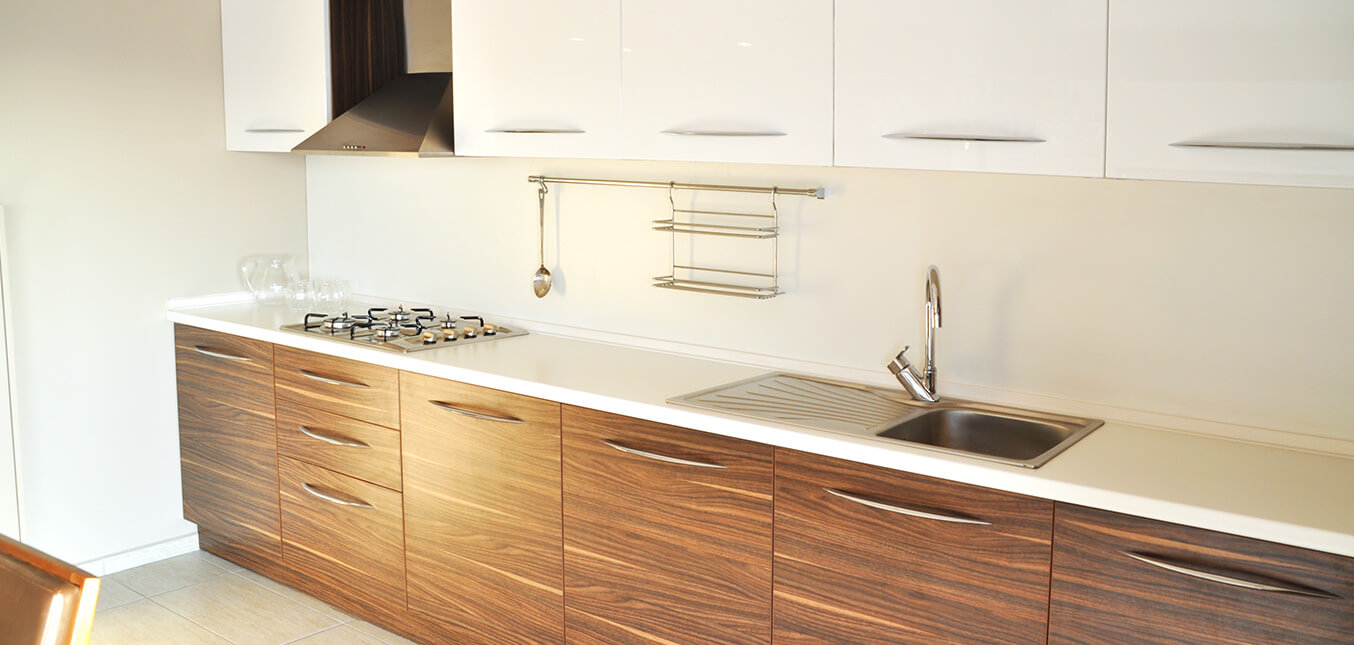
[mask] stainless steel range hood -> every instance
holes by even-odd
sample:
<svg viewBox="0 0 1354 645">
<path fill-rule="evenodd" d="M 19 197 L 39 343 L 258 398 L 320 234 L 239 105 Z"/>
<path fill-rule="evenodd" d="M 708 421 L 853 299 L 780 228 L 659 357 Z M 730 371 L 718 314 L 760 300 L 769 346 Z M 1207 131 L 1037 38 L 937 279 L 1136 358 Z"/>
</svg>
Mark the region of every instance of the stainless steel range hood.
<svg viewBox="0 0 1354 645">
<path fill-rule="evenodd" d="M 452 105 L 450 33 L 451 29 L 450 4 L 447 0 L 404 0 L 404 36 L 407 47 L 407 73 L 392 80 L 295 147 L 292 152 L 303 154 L 358 155 L 413 157 L 454 157 L 452 126 Z"/>
</svg>

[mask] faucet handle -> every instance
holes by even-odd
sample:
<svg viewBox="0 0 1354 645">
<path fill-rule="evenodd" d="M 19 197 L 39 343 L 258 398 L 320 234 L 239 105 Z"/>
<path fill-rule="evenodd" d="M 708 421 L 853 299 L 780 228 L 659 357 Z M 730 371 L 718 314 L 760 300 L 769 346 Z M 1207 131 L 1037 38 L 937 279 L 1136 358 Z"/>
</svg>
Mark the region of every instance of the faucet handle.
<svg viewBox="0 0 1354 645">
<path fill-rule="evenodd" d="M 897 354 L 894 360 L 899 361 L 905 365 L 909 363 L 905 357 L 905 353 L 910 349 L 910 345 L 905 345 Z"/>
</svg>

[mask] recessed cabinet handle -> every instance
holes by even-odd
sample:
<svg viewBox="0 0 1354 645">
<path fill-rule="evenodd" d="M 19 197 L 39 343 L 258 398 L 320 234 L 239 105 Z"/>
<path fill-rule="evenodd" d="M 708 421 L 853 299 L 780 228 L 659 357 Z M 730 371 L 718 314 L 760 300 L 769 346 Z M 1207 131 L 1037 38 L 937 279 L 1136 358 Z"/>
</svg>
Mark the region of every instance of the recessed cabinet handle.
<svg viewBox="0 0 1354 645">
<path fill-rule="evenodd" d="M 710 137 L 774 137 L 787 136 L 786 133 L 777 131 L 738 131 L 698 130 L 667 130 L 660 132 L 663 134 L 679 136 Z"/>
<path fill-rule="evenodd" d="M 1182 141 L 1168 144 L 1173 147 L 1200 148 L 1249 149 L 1288 150 L 1315 150 L 1338 151 L 1354 151 L 1354 144 L 1323 144 L 1272 142 L 1220 142 L 1198 141 Z"/>
<path fill-rule="evenodd" d="M 302 129 L 285 128 L 251 128 L 243 130 L 247 133 L 301 133 L 306 131 Z"/>
<path fill-rule="evenodd" d="M 297 372 L 308 379 L 327 384 L 347 387 L 360 388 L 369 388 L 370 386 L 366 384 L 357 382 L 352 382 L 335 379 L 318 375 L 303 369 L 298 369 Z"/>
<path fill-rule="evenodd" d="M 962 524 L 990 526 L 990 522 L 974 518 L 923 511 L 889 504 L 853 495 L 835 489 L 823 487 L 824 491 L 832 495 L 872 508 L 889 512 L 922 519 Z"/>
<path fill-rule="evenodd" d="M 518 424 L 523 424 L 526 422 L 521 419 L 514 417 L 490 415 L 470 410 L 439 400 L 429 400 L 428 402 L 435 406 L 448 411 L 478 419 L 495 422 Z"/>
<path fill-rule="evenodd" d="M 332 494 L 326 493 L 320 490 L 315 486 L 309 483 L 303 483 L 303 489 L 313 496 L 322 500 L 339 505 L 367 509 L 376 509 L 373 505 L 356 498 L 348 499 Z"/>
<path fill-rule="evenodd" d="M 884 138 L 898 140 L 928 140 L 974 142 L 999 142 L 1022 143 L 1042 143 L 1047 141 L 1043 139 L 1032 137 L 1018 137 L 994 135 L 952 134 L 893 133 L 881 135 Z"/>
<path fill-rule="evenodd" d="M 484 132 L 489 133 L 524 134 L 583 134 L 587 131 L 576 129 L 560 129 L 538 128 L 536 129 L 490 129 Z"/>
<path fill-rule="evenodd" d="M 601 443 L 619 451 L 629 454 L 666 463 L 696 467 L 716 469 L 727 469 L 727 466 L 719 464 L 687 460 L 649 452 L 634 449 L 606 439 L 600 439 Z"/>
<path fill-rule="evenodd" d="M 1259 591 L 1292 594 L 1325 599 L 1339 599 L 1340 597 L 1323 591 L 1281 584 L 1274 582 L 1259 582 L 1201 570 L 1155 557 L 1150 557 L 1136 552 L 1122 551 L 1121 554 L 1142 563 L 1176 573 L 1187 576 L 1230 586 Z"/>
<path fill-rule="evenodd" d="M 254 360 L 248 357 L 214 351 L 200 345 L 194 345 L 193 348 L 195 352 L 211 357 L 234 361 L 245 362 L 251 362 Z"/>
<path fill-rule="evenodd" d="M 304 434 L 317 440 L 334 445 L 362 449 L 371 449 L 370 445 L 363 442 L 336 436 L 314 430 L 304 425 L 298 425 L 297 428 Z"/>
</svg>

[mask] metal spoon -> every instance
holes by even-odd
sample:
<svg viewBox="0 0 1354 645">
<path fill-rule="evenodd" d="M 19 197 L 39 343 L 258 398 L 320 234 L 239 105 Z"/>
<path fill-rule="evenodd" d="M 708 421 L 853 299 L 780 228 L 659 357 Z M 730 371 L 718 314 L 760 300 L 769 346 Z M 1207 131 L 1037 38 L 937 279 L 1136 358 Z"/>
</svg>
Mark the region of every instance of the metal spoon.
<svg viewBox="0 0 1354 645">
<path fill-rule="evenodd" d="M 540 266 L 533 276 L 532 287 L 536 297 L 542 298 L 550 291 L 552 278 L 551 274 L 544 265 L 544 247 L 545 243 L 544 236 L 545 196 L 548 191 L 545 182 L 541 181 L 538 192 L 540 231 Z"/>
</svg>

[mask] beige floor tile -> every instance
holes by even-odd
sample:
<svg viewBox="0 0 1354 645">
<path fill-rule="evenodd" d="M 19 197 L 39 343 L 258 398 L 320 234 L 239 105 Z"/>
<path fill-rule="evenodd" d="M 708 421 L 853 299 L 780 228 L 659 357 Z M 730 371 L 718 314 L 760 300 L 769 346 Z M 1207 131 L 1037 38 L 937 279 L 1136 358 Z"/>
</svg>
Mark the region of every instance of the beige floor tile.
<svg viewBox="0 0 1354 645">
<path fill-rule="evenodd" d="M 229 561 L 207 552 L 199 550 L 193 553 L 198 558 L 223 569 L 230 572 L 236 572 L 244 569 L 242 566 Z"/>
<path fill-rule="evenodd" d="M 99 613 L 118 607 L 123 606 L 144 598 L 143 596 L 121 584 L 109 578 L 101 578 L 96 610 Z"/>
<path fill-rule="evenodd" d="M 362 633 L 376 638 L 387 645 L 418 645 L 414 642 L 400 636 L 387 631 L 375 625 L 361 621 L 355 621 L 348 624 L 348 626 Z"/>
<path fill-rule="evenodd" d="M 243 569 L 235 574 L 252 582 L 327 616 L 333 618 L 339 622 L 344 623 L 354 620 L 354 618 L 318 599 L 284 585 L 252 571 Z"/>
<path fill-rule="evenodd" d="M 176 613 L 236 643 L 244 645 L 279 645 L 314 633 L 340 623 L 336 619 L 326 616 L 235 575 L 228 575 L 155 597 L 154 601 Z"/>
<path fill-rule="evenodd" d="M 297 645 L 388 645 L 383 641 L 362 633 L 347 625 L 341 625 L 294 642 Z"/>
<path fill-rule="evenodd" d="M 119 583 L 140 594 L 148 597 L 213 579 L 227 574 L 227 571 L 200 558 L 194 553 L 190 553 L 107 576 L 107 578 Z"/>
<path fill-rule="evenodd" d="M 228 641 L 149 600 L 141 600 L 116 608 L 97 612 L 90 640 L 92 645 L 231 645 Z"/>
</svg>

